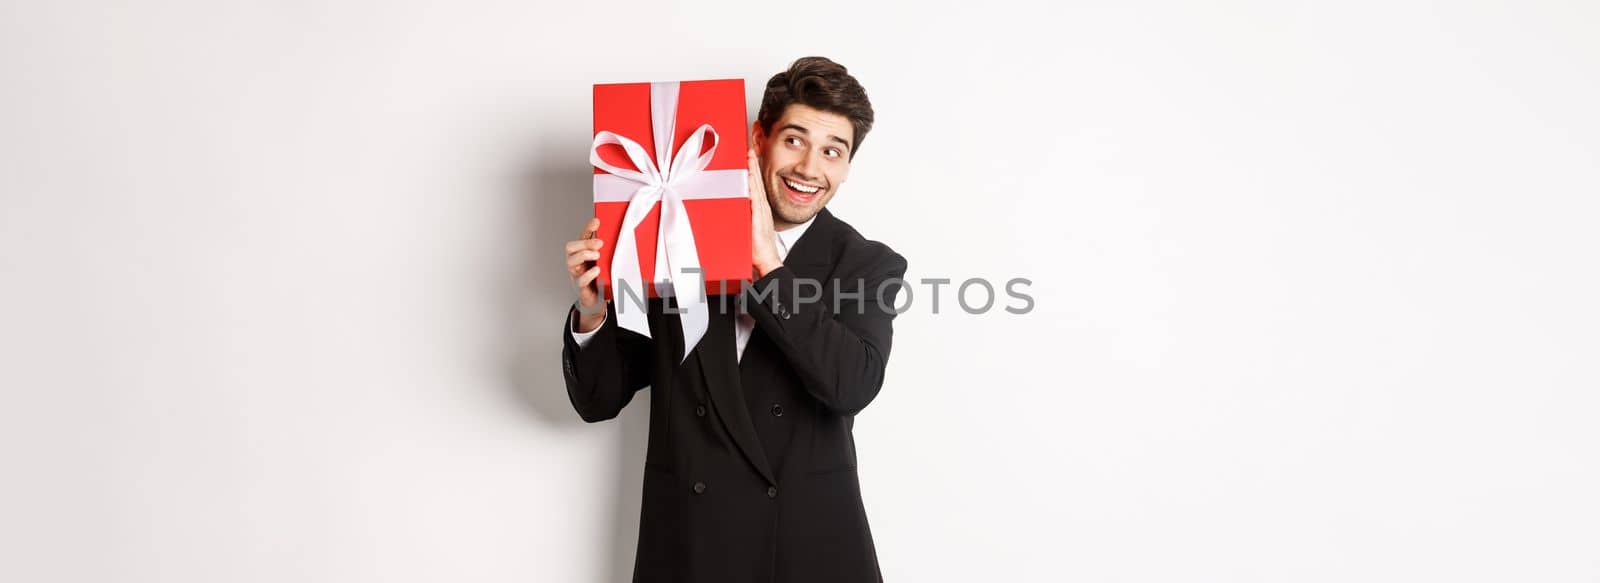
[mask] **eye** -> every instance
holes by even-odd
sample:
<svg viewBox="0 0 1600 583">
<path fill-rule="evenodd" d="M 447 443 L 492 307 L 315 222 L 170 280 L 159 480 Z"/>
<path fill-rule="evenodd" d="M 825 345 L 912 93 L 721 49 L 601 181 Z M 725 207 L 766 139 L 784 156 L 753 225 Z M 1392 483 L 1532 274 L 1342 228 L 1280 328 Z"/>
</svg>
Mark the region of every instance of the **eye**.
<svg viewBox="0 0 1600 583">
<path fill-rule="evenodd" d="M 835 148 L 828 148 L 824 151 L 828 156 L 836 158 L 840 156 L 839 150 Z"/>
<path fill-rule="evenodd" d="M 800 141 L 797 137 L 791 136 L 785 138 L 785 143 L 789 145 L 799 145 Z"/>
</svg>

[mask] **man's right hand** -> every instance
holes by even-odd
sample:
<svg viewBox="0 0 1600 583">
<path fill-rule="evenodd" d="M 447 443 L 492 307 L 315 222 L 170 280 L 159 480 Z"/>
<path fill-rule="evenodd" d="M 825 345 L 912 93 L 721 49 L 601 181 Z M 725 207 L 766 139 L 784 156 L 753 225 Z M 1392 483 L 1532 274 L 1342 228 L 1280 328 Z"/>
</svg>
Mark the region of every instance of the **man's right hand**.
<svg viewBox="0 0 1600 583">
<path fill-rule="evenodd" d="M 579 239 L 567 242 L 565 246 L 567 271 L 578 291 L 579 310 L 578 333 L 592 332 L 604 322 L 606 312 L 599 283 L 597 279 L 600 272 L 597 262 L 600 256 L 599 251 L 605 242 L 595 237 L 601 221 L 597 218 L 592 218 L 585 225 Z"/>
</svg>

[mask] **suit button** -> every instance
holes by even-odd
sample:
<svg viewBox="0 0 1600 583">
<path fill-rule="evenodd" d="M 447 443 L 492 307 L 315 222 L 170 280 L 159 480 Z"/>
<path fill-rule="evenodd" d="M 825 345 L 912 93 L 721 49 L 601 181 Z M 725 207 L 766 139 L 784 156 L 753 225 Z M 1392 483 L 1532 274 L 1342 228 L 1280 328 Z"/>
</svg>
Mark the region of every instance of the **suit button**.
<svg viewBox="0 0 1600 583">
<path fill-rule="evenodd" d="M 767 488 L 767 494 L 769 498 L 775 498 L 777 495 L 777 488 L 774 486 Z"/>
<path fill-rule="evenodd" d="M 781 404 L 774 404 L 771 409 L 771 413 L 775 416 L 780 417 L 784 414 L 784 410 Z"/>
<path fill-rule="evenodd" d="M 697 406 L 695 410 L 695 414 L 702 417 L 706 414 L 706 410 L 704 406 Z"/>
<path fill-rule="evenodd" d="M 694 493 L 699 494 L 703 493 L 707 487 L 705 483 L 701 482 L 696 482 L 693 486 Z"/>
</svg>

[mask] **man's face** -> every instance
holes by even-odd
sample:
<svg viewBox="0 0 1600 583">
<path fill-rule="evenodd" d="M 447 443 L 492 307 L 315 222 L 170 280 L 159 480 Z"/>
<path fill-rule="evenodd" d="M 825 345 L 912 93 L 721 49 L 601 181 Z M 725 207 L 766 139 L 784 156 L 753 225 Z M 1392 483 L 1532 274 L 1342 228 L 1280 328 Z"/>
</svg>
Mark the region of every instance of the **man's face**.
<svg viewBox="0 0 1600 583">
<path fill-rule="evenodd" d="M 853 127 L 846 116 L 823 111 L 801 104 L 790 104 L 773 126 L 771 134 L 766 136 L 758 121 L 753 129 L 768 199 L 776 230 L 783 230 L 811 219 L 829 202 L 848 175 L 851 144 L 853 140 Z"/>
</svg>

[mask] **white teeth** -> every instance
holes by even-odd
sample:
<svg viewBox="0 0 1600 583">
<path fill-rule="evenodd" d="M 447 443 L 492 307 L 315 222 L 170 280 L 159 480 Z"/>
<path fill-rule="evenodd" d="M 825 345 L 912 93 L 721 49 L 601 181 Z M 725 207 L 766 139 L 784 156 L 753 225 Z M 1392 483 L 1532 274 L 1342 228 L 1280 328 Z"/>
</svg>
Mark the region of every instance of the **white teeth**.
<svg viewBox="0 0 1600 583">
<path fill-rule="evenodd" d="M 819 191 L 820 187 L 807 186 L 785 179 L 784 181 L 786 185 L 800 192 L 809 194 L 813 194 Z"/>
</svg>

